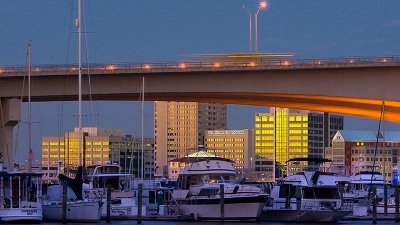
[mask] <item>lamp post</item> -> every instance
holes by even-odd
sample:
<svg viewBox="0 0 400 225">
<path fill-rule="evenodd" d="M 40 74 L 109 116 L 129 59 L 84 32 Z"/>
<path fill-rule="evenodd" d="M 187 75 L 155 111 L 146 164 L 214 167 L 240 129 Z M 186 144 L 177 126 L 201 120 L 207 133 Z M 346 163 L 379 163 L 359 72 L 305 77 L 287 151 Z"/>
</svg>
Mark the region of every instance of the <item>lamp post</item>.
<svg viewBox="0 0 400 225">
<path fill-rule="evenodd" d="M 251 8 L 253 8 L 252 7 L 243 5 L 243 7 L 246 11 L 249 17 L 249 52 L 258 52 L 258 15 L 260 11 L 267 8 L 268 6 L 268 4 L 266 0 L 262 0 L 258 3 L 257 10 L 255 13 L 254 12 Z M 255 38 L 254 43 L 253 45 L 253 12 L 254 14 L 254 27 L 255 28 L 254 33 L 254 38 Z M 254 49 L 253 50 L 253 46 L 254 44 Z"/>
<path fill-rule="evenodd" d="M 255 38 L 254 51 L 257 52 L 258 52 L 258 16 L 259 12 L 263 9 L 266 9 L 268 7 L 268 3 L 265 1 L 261 1 L 258 6 L 257 12 L 255 14 Z"/>
<path fill-rule="evenodd" d="M 244 4 L 243 7 L 246 11 L 249 17 L 249 52 L 253 52 L 252 45 L 253 47 L 252 38 L 252 32 L 253 34 L 252 27 L 252 18 L 253 16 L 250 10 L 247 8 L 246 7 Z"/>
</svg>

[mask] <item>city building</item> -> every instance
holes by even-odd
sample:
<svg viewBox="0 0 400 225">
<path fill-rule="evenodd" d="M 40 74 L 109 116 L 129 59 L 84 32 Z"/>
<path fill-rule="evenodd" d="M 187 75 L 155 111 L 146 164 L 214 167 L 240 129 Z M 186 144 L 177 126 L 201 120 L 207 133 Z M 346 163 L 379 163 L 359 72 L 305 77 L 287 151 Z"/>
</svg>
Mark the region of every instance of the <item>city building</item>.
<svg viewBox="0 0 400 225">
<path fill-rule="evenodd" d="M 130 135 L 125 136 L 110 136 L 109 140 L 110 142 L 110 152 L 111 156 L 110 159 L 111 163 L 121 165 L 121 172 L 131 174 L 135 177 L 141 177 L 142 157 L 142 138 L 133 137 Z M 154 138 L 144 138 L 143 140 L 144 146 L 143 150 L 144 160 L 144 179 L 150 179 L 154 178 Z"/>
<path fill-rule="evenodd" d="M 331 159 L 333 160 L 332 166 L 335 166 L 335 171 L 344 174 L 353 174 L 364 170 L 371 170 L 373 165 L 375 171 L 378 171 L 384 174 L 386 181 L 390 181 L 393 176 L 393 172 L 396 168 L 398 164 L 398 154 L 400 151 L 400 132 L 392 131 L 381 132 L 378 137 L 378 131 L 366 131 L 344 130 L 339 130 L 333 138 L 332 143 Z"/>
<path fill-rule="evenodd" d="M 141 170 L 137 169 L 141 167 L 141 139 L 129 136 L 125 136 L 122 129 L 99 128 L 93 127 L 82 128 L 83 136 L 83 147 L 82 166 L 100 165 L 110 163 L 115 163 L 121 166 L 122 172 L 130 173 L 139 178 Z M 74 132 L 66 132 L 64 136 L 48 136 L 42 138 L 42 170 L 44 174 L 43 180 L 47 182 L 56 182 L 58 174 L 62 173 L 73 177 L 79 164 L 78 128 L 75 128 Z M 144 178 L 151 178 L 154 165 L 154 148 L 153 139 L 146 138 L 144 141 Z"/>
<path fill-rule="evenodd" d="M 205 146 L 208 152 L 213 154 L 218 157 L 231 159 L 235 162 L 234 166 L 238 172 L 242 174 L 246 172 L 253 171 L 253 160 L 255 159 L 254 150 L 254 129 L 246 129 L 244 130 L 219 130 L 207 131 L 205 137 Z"/>
<path fill-rule="evenodd" d="M 310 163 L 302 163 L 295 165 L 287 164 L 288 159 L 301 158 L 324 158 L 324 148 L 331 146 L 330 141 L 333 137 L 336 131 L 343 129 L 343 116 L 333 115 L 325 113 L 312 112 L 303 110 L 297 110 L 282 108 L 274 108 L 270 107 L 270 113 L 257 113 L 255 116 L 255 172 L 258 180 L 267 177 L 269 181 L 274 182 L 276 177 L 280 177 L 292 174 L 300 169 L 313 170 L 317 169 L 317 165 Z"/>
<path fill-rule="evenodd" d="M 204 145 L 204 138 L 206 130 L 215 130 L 226 129 L 227 123 L 227 114 L 226 105 L 222 104 L 201 103 L 189 102 L 168 102 L 156 101 L 154 109 L 155 111 L 154 117 L 155 123 L 154 133 L 155 141 L 155 152 L 156 158 L 155 166 L 156 176 L 159 177 L 168 176 L 168 163 L 172 160 L 186 156 L 196 151 L 199 145 Z"/>
</svg>

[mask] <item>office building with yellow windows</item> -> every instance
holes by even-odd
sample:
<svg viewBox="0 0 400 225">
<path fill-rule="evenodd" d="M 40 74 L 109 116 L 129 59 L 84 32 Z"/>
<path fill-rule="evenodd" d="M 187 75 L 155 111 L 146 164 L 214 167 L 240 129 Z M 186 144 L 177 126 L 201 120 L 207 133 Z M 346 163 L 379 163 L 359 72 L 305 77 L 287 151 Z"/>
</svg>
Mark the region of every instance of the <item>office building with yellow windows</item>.
<svg viewBox="0 0 400 225">
<path fill-rule="evenodd" d="M 66 132 L 64 136 L 48 136 L 42 137 L 42 170 L 44 174 L 43 180 L 49 182 L 55 182 L 59 173 L 63 173 L 69 176 L 73 176 L 74 175 L 79 164 L 79 161 L 78 128 L 75 128 L 74 132 Z M 110 155 L 110 136 L 123 136 L 123 132 L 122 129 L 99 128 L 93 127 L 82 128 L 83 136 L 83 160 L 82 165 L 85 166 L 106 164 L 111 162 Z"/>
<path fill-rule="evenodd" d="M 281 108 L 271 108 L 269 113 L 257 113 L 255 116 L 255 172 L 259 180 L 267 178 L 268 181 L 275 181 L 276 178 L 292 174 L 300 170 L 315 170 L 317 165 L 310 163 L 300 163 L 300 165 L 287 164 L 288 159 L 301 158 L 323 158 L 324 154 L 324 147 L 329 147 L 333 136 L 337 130 L 343 129 L 343 116 L 331 115 L 324 113 L 313 112 L 302 110 L 296 110 Z"/>
<path fill-rule="evenodd" d="M 254 129 L 246 129 L 244 130 L 215 130 L 206 132 L 205 141 L 205 146 L 208 152 L 213 154 L 218 157 L 230 159 L 234 162 L 234 166 L 238 173 L 248 173 L 253 170 L 252 163 L 255 158 L 254 153 Z"/>
<path fill-rule="evenodd" d="M 170 161 L 192 154 L 196 151 L 199 145 L 204 145 L 204 138 L 206 130 L 217 130 L 226 129 L 227 119 L 227 114 L 226 105 L 222 104 L 201 103 L 189 102 L 168 102 L 156 101 L 155 104 L 154 122 L 155 152 L 155 172 L 157 177 L 168 176 L 168 166 Z"/>
</svg>

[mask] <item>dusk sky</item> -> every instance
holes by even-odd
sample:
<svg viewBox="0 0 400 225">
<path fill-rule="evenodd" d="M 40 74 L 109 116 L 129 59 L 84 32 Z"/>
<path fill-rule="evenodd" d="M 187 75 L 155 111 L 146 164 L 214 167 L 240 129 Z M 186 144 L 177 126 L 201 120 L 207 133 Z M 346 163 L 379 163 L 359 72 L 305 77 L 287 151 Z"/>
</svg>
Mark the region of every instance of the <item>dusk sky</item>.
<svg viewBox="0 0 400 225">
<path fill-rule="evenodd" d="M 248 16 L 242 5 L 255 6 L 255 1 L 243 0 L 118 0 L 84 0 L 84 14 L 87 36 L 84 41 L 90 63 L 105 63 L 171 61 L 182 61 L 182 55 L 193 54 L 224 53 L 248 53 Z M 296 58 L 378 56 L 400 55 L 400 0 L 269 0 L 269 8 L 259 14 L 259 52 L 287 52 L 294 53 Z M 32 42 L 32 64 L 57 64 L 76 63 L 76 30 L 73 22 L 76 15 L 76 0 L 0 0 L 0 66 L 25 65 L 27 43 Z M 93 126 L 123 128 L 127 134 L 141 135 L 139 110 L 141 105 L 137 102 L 95 102 L 84 104 L 86 116 L 83 123 Z M 34 147 L 36 152 L 40 151 L 41 136 L 56 136 L 76 126 L 77 102 L 63 103 L 34 103 L 33 108 Z M 269 111 L 264 107 L 236 106 L 230 105 L 228 113 L 228 129 L 254 128 L 254 113 Z M 377 129 L 379 121 L 345 116 L 345 129 Z M 17 144 L 20 161 L 26 157 L 26 123 L 20 125 Z M 146 103 L 146 123 L 145 136 L 153 136 L 153 103 Z M 387 123 L 387 129 L 398 129 L 398 125 Z M 24 103 L 22 120 L 26 122 L 26 105 Z M 96 118 L 89 116 L 92 108 Z"/>
</svg>

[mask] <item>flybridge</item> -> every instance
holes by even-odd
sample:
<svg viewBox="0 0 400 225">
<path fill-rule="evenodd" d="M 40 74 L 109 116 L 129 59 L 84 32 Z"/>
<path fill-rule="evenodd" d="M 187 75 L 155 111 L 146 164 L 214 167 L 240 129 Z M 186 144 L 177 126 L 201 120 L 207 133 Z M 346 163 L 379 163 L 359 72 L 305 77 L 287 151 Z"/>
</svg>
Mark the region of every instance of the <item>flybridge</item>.
<svg viewBox="0 0 400 225">
<path fill-rule="evenodd" d="M 115 73 L 119 74 L 128 73 L 157 73 L 180 72 L 224 71 L 261 70 L 276 70 L 299 69 L 337 68 L 362 67 L 400 66 L 400 56 L 390 56 L 386 57 L 374 57 L 340 58 L 295 59 L 284 57 L 276 58 L 254 57 L 226 58 L 222 59 L 218 57 L 202 59 L 198 61 L 165 62 L 143 63 L 123 63 L 101 64 L 90 64 L 82 67 L 82 72 L 86 74 L 111 74 Z M 78 65 L 32 65 L 32 75 L 78 75 Z M 22 66 L 0 66 L 0 76 L 22 76 L 26 74 L 26 67 Z"/>
</svg>

